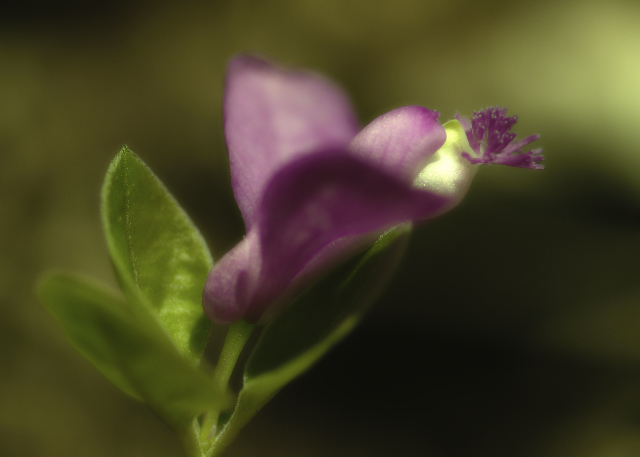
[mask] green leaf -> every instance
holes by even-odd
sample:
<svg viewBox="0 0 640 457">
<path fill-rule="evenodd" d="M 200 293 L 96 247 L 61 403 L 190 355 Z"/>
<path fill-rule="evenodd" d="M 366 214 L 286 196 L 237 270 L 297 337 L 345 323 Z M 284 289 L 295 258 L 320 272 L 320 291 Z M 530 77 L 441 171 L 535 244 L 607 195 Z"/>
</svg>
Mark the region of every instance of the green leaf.
<svg viewBox="0 0 640 457">
<path fill-rule="evenodd" d="M 395 228 L 384 235 L 366 252 L 355 257 L 323 278 L 300 295 L 282 314 L 266 327 L 246 366 L 243 388 L 240 392 L 235 410 L 214 442 L 214 456 L 229 444 L 248 420 L 284 386 L 308 369 L 322 356 L 354 328 L 365 311 L 381 291 L 397 265 L 405 248 L 411 226 L 407 224 Z"/>
<path fill-rule="evenodd" d="M 174 347 L 164 336 L 149 332 L 139 324 L 122 298 L 85 279 L 55 272 L 41 281 L 38 290 L 41 301 L 54 315 L 75 347 L 109 379 L 126 393 L 148 404 L 171 425 L 184 429 L 197 416 L 206 411 L 219 408 L 227 402 L 226 394 L 215 388 L 210 378 L 178 354 Z"/>
<path fill-rule="evenodd" d="M 193 223 L 159 180 L 136 155 L 125 147 L 118 154 L 108 170 L 102 193 L 102 219 L 109 250 L 119 282 L 137 318 L 151 328 L 159 324 L 176 346 L 179 352 L 196 364 L 200 359 L 208 337 L 209 323 L 202 309 L 201 295 L 204 283 L 213 262 L 205 242 Z"/>
</svg>

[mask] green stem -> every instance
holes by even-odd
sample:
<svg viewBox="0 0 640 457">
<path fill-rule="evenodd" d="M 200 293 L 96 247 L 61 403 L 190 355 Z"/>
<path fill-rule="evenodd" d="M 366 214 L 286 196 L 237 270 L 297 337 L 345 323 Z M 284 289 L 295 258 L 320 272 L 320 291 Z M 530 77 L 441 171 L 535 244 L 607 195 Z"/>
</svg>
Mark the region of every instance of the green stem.
<svg viewBox="0 0 640 457">
<path fill-rule="evenodd" d="M 222 349 L 220 355 L 218 363 L 215 368 L 213 376 L 213 383 L 222 391 L 226 391 L 230 378 L 235 367 L 240 354 L 255 327 L 255 324 L 250 324 L 243 320 L 234 323 L 230 326 Z M 200 441 L 206 449 L 215 436 L 218 419 L 220 411 L 209 411 L 204 418 L 200 434 Z"/>
<path fill-rule="evenodd" d="M 199 443 L 198 432 L 199 428 L 197 424 L 197 420 L 195 418 L 190 425 L 183 430 L 178 430 L 178 435 L 182 443 L 186 453 L 187 457 L 203 457 L 203 453 Z"/>
</svg>

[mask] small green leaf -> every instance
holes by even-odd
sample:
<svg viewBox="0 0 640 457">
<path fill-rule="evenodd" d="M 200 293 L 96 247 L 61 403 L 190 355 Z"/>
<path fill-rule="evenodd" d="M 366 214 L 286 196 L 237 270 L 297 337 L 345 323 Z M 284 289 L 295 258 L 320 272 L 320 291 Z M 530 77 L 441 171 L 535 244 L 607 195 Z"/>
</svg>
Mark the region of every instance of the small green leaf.
<svg viewBox="0 0 640 457">
<path fill-rule="evenodd" d="M 381 291 L 397 265 L 405 248 L 411 226 L 407 224 L 395 228 L 384 235 L 366 252 L 355 257 L 323 278 L 296 298 L 292 304 L 265 329 L 247 364 L 242 388 L 233 414 L 216 439 L 214 446 L 216 455 L 229 444 L 248 420 L 284 386 L 305 371 L 355 327 L 364 312 Z"/>
<path fill-rule="evenodd" d="M 170 424 L 183 429 L 188 426 L 193 418 L 208 410 L 221 408 L 227 401 L 226 394 L 215 388 L 210 378 L 179 355 L 166 337 L 149 332 L 138 323 L 124 300 L 99 286 L 84 279 L 64 274 L 54 273 L 42 280 L 38 289 L 40 299 L 54 315 L 76 348 L 88 359 L 110 380 L 128 394 L 147 403 Z"/>
<path fill-rule="evenodd" d="M 102 219 L 109 250 L 119 282 L 138 319 L 151 327 L 158 323 L 169 336 L 181 354 L 195 363 L 199 361 L 205 346 L 209 329 L 209 322 L 202 309 L 201 295 L 204 283 L 213 262 L 205 242 L 193 223 L 159 180 L 136 155 L 124 147 L 118 154 L 109 168 L 102 191 Z"/>
</svg>

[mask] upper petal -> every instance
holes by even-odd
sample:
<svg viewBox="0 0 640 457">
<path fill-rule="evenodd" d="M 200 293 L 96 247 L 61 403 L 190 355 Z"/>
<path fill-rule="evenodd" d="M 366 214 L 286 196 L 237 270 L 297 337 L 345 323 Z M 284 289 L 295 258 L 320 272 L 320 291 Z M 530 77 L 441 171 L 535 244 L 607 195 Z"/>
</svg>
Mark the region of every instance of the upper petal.
<svg viewBox="0 0 640 457">
<path fill-rule="evenodd" d="M 256 57 L 238 56 L 229 63 L 226 81 L 224 108 L 224 128 L 230 163 L 233 190 L 248 232 L 255 221 L 255 213 L 266 184 L 277 170 L 296 156 L 320 149 L 344 147 L 359 131 L 358 123 L 349 100 L 340 88 L 321 76 L 308 72 L 284 70 Z"/>
<path fill-rule="evenodd" d="M 383 169 L 408 183 L 413 181 L 429 158 L 434 153 L 443 145 L 446 139 L 445 130 L 438 121 L 439 113 L 419 106 L 406 106 L 391 111 L 375 119 L 360 132 L 348 146 L 349 152 Z"/>
</svg>

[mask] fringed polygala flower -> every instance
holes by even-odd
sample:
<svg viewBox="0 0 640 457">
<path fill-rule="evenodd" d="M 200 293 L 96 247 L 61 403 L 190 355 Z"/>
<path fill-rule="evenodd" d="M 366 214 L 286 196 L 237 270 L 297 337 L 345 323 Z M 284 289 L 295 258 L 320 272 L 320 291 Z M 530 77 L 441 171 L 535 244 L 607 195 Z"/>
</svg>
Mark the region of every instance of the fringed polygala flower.
<svg viewBox="0 0 640 457">
<path fill-rule="evenodd" d="M 539 151 L 519 154 L 519 149 L 537 136 L 512 144 L 515 134 L 508 133 L 516 118 L 506 117 L 505 111 L 492 108 L 474 115 L 471 126 L 463 119 L 450 121 L 443 126 L 438 122 L 438 113 L 419 106 L 402 107 L 381 115 L 360 131 L 349 101 L 340 89 L 319 75 L 298 71 L 284 70 L 258 58 L 241 56 L 230 61 L 226 82 L 224 105 L 224 128 L 230 163 L 233 191 L 246 225 L 246 237 L 213 266 L 205 284 L 203 302 L 207 316 L 219 323 L 230 323 L 243 319 L 249 322 L 264 320 L 287 302 L 305 285 L 317 278 L 319 274 L 372 241 L 386 229 L 403 222 L 430 218 L 452 208 L 463 197 L 475 173 L 476 163 L 495 163 L 539 168 Z"/>
</svg>

